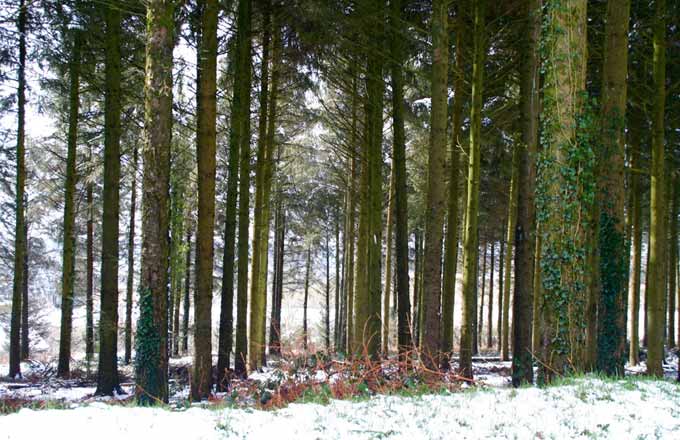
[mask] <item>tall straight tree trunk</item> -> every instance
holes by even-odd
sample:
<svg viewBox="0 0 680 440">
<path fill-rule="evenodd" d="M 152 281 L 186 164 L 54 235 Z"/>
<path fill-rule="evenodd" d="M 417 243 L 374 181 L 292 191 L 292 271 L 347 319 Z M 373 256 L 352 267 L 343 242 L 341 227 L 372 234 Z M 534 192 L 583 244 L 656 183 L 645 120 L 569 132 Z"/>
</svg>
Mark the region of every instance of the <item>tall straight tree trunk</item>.
<svg viewBox="0 0 680 440">
<path fill-rule="evenodd" d="M 461 1 L 457 7 L 455 26 L 455 60 L 453 88 L 455 93 L 452 109 L 452 135 L 450 147 L 450 166 L 447 209 L 448 213 L 445 243 L 444 263 L 443 274 L 441 348 L 441 368 L 447 371 L 450 367 L 450 354 L 453 349 L 453 343 L 456 278 L 457 273 L 459 229 L 459 169 L 460 165 L 459 152 L 461 148 L 462 115 L 464 99 L 464 42 L 465 28 L 464 5 Z"/>
<path fill-rule="evenodd" d="M 143 182 L 142 237 L 141 270 L 139 287 L 140 295 L 140 314 L 136 340 L 135 372 L 137 388 L 137 401 L 141 404 L 151 404 L 168 401 L 168 357 L 169 353 L 168 334 L 168 298 L 170 246 L 170 164 L 172 144 L 173 104 L 173 91 L 174 5 L 173 1 L 158 0 L 147 3 L 147 29 L 145 95 L 145 131 L 143 151 L 144 168 Z M 212 130 L 214 143 L 215 109 L 208 106 L 198 105 L 198 120 L 212 116 Z M 205 136 L 204 127 L 200 121 L 198 127 L 199 138 Z M 134 248 L 134 235 L 131 227 L 130 243 Z M 201 71 L 201 80 L 205 79 L 206 71 Z M 152 306 L 151 310 L 146 308 L 147 300 Z M 134 204 L 130 208 L 134 213 Z"/>
<path fill-rule="evenodd" d="M 88 179 L 86 190 L 87 213 L 86 236 L 86 333 L 85 337 L 86 349 L 86 360 L 89 368 L 90 361 L 93 359 L 94 351 L 94 321 L 93 317 L 94 303 L 93 296 L 94 298 L 94 218 L 93 183 Z M 88 163 L 92 164 L 92 146 L 89 147 Z"/>
<path fill-rule="evenodd" d="M 304 288 L 303 311 L 303 349 L 306 351 L 308 348 L 308 311 L 309 289 L 310 280 L 311 260 L 311 245 L 308 245 L 306 252 L 305 275 Z"/>
<path fill-rule="evenodd" d="M 428 161 L 428 173 L 425 222 L 425 248 L 423 290 L 423 299 L 424 321 L 422 350 L 427 368 L 436 368 L 440 365 L 439 353 L 441 345 L 440 334 L 440 318 L 442 275 L 442 250 L 443 228 L 446 206 L 445 188 L 447 123 L 448 73 L 449 46 L 448 27 L 448 0 L 433 0 L 432 30 L 433 62 L 431 86 L 432 105 L 430 139 Z"/>
<path fill-rule="evenodd" d="M 479 0 L 474 3 L 474 30 L 473 35 L 474 45 L 472 84 L 470 142 L 469 154 L 467 195 L 465 221 L 462 298 L 463 298 L 460 346 L 459 375 L 472 379 L 472 354 L 474 338 L 475 292 L 477 281 L 478 235 L 479 188 L 481 156 L 480 145 L 483 77 L 486 54 L 485 29 L 486 0 Z"/>
<path fill-rule="evenodd" d="M 413 305 L 414 303 L 412 328 L 413 336 L 413 342 L 416 347 L 420 345 L 420 325 L 419 318 L 421 309 L 420 294 L 421 264 L 421 234 L 418 228 L 414 232 L 414 244 L 415 248 L 414 257 L 414 283 L 413 296 L 414 294 Z"/>
<path fill-rule="evenodd" d="M 594 191 L 592 149 L 578 137 L 575 128 L 581 117 L 584 107 L 587 38 L 586 37 L 586 0 L 569 0 L 558 4 L 548 3 L 544 39 L 547 56 L 543 106 L 545 143 L 538 172 L 537 206 L 542 227 L 541 271 L 543 298 L 542 307 L 543 319 L 542 350 L 539 369 L 539 378 L 543 383 L 549 382 L 555 377 L 573 370 L 583 370 L 585 358 L 585 306 L 591 269 L 587 264 L 588 242 L 587 226 L 592 224 L 588 216 L 592 213 L 590 198 Z"/>
<path fill-rule="evenodd" d="M 490 348 L 492 347 L 493 332 L 493 306 L 494 284 L 495 255 L 495 241 L 492 240 L 491 245 L 490 264 L 491 262 L 490 268 L 489 287 L 487 313 L 487 324 L 488 328 L 487 339 L 487 347 Z"/>
<path fill-rule="evenodd" d="M 21 328 L 21 359 L 24 360 L 28 359 L 30 354 L 30 348 L 29 329 L 30 325 L 29 320 L 29 300 L 28 296 L 29 286 L 29 266 L 30 242 L 28 222 L 24 222 L 24 232 L 26 239 L 26 251 L 24 254 L 24 272 L 23 276 L 22 297 Z M 25 205 L 27 211 L 27 199 Z"/>
<path fill-rule="evenodd" d="M 105 11 L 106 30 L 105 35 L 105 88 L 104 173 L 102 231 L 102 256 L 101 269 L 99 361 L 96 395 L 111 395 L 116 391 L 120 391 L 117 359 L 118 337 L 118 286 L 119 256 L 120 164 L 121 103 L 121 10 L 111 4 Z"/>
<path fill-rule="evenodd" d="M 384 356 L 388 356 L 389 346 L 390 325 L 389 324 L 390 302 L 392 283 L 392 262 L 394 210 L 395 189 L 394 172 L 393 168 L 390 174 L 390 183 L 387 218 L 386 235 L 385 241 L 386 245 L 385 272 L 385 288 L 383 301 L 382 340 L 382 352 Z"/>
<path fill-rule="evenodd" d="M 325 254 L 325 273 L 326 277 L 325 288 L 325 305 L 324 328 L 324 339 L 326 352 L 330 353 L 330 280 L 330 258 L 329 235 L 328 229 L 326 230 L 325 239 Z"/>
<path fill-rule="evenodd" d="M 125 364 L 129 364 L 131 359 L 132 343 L 132 320 L 134 277 L 134 258 L 135 236 L 136 201 L 137 193 L 137 178 L 136 178 L 138 167 L 138 151 L 135 145 L 133 149 L 132 174 L 130 208 L 130 216 L 128 232 L 127 278 L 126 283 L 126 304 L 125 327 L 125 349 L 124 358 Z"/>
<path fill-rule="evenodd" d="M 270 44 L 271 38 L 271 0 L 263 0 L 262 5 L 262 56 L 260 78 L 257 156 L 255 175 L 254 223 L 253 238 L 253 250 L 251 267 L 249 349 L 250 356 L 249 365 L 251 370 L 257 370 L 263 366 L 263 355 L 265 344 L 265 330 L 264 323 L 266 312 L 266 276 L 267 248 L 263 246 L 265 239 L 269 234 L 269 223 L 265 223 L 264 212 L 264 207 L 269 201 L 264 199 L 264 178 L 266 163 L 272 157 L 268 154 L 267 129 L 269 82 Z"/>
<path fill-rule="evenodd" d="M 200 13 L 200 40 L 197 55 L 197 133 L 196 137 L 198 173 L 198 204 L 196 242 L 196 276 L 194 308 L 194 369 L 191 387 L 192 399 L 199 401 L 208 397 L 212 388 L 212 321 L 211 317 L 213 286 L 215 199 L 216 151 L 216 89 L 217 29 L 219 8 L 217 0 L 201 0 L 198 6 Z"/>
<path fill-rule="evenodd" d="M 487 264 L 488 258 L 488 249 L 489 247 L 487 242 L 485 242 L 483 247 L 484 249 L 482 261 L 481 284 L 481 289 L 480 302 L 478 312 L 478 316 L 476 328 L 476 335 L 477 347 L 481 346 L 482 336 L 483 332 L 484 316 L 484 304 L 486 289 Z M 475 352 L 479 352 L 476 348 Z"/>
<path fill-rule="evenodd" d="M 497 326 L 497 344 L 499 355 L 501 351 L 502 339 L 503 306 L 504 278 L 504 271 L 505 239 L 501 233 L 500 247 L 499 252 L 499 276 L 498 303 Z"/>
<path fill-rule="evenodd" d="M 630 317 L 631 315 L 630 328 L 629 363 L 635 367 L 639 362 L 640 337 L 639 333 L 640 313 L 640 293 L 642 248 L 641 193 L 640 177 L 638 173 L 634 172 L 630 174 L 631 211 L 631 218 L 632 238 L 631 248 L 632 272 L 629 279 L 630 286 L 629 291 Z M 642 116 L 639 109 L 634 107 L 629 117 L 629 144 L 631 159 L 631 169 L 640 169 L 640 140 L 642 125 Z"/>
<path fill-rule="evenodd" d="M 603 161 L 607 166 L 601 168 L 598 192 L 601 215 L 599 233 L 600 278 L 601 290 L 598 311 L 598 332 L 597 369 L 610 375 L 624 376 L 626 341 L 627 305 L 626 281 L 628 274 L 628 265 L 624 218 L 625 192 L 624 158 L 625 142 L 625 118 L 627 89 L 628 31 L 630 0 L 608 0 L 607 5 L 602 93 L 602 121 L 606 121 L 602 131 L 603 153 Z"/>
<path fill-rule="evenodd" d="M 541 28 L 541 0 L 527 0 L 523 12 L 527 18 L 526 41 L 523 46 L 522 61 L 520 73 L 520 96 L 522 135 L 523 148 L 519 151 L 517 183 L 517 220 L 514 233 L 515 269 L 513 300 L 513 357 L 513 387 L 533 382 L 532 322 L 536 318 L 533 314 L 534 291 L 535 239 L 535 208 L 534 201 L 536 170 L 535 160 L 538 144 L 539 100 L 538 48 Z"/>
<path fill-rule="evenodd" d="M 57 370 L 57 376 L 64 378 L 70 377 L 70 369 L 71 347 L 75 267 L 75 250 L 76 244 L 75 221 L 76 216 L 75 197 L 77 174 L 76 166 L 77 154 L 80 81 L 80 57 L 81 35 L 79 31 L 75 31 L 70 63 L 69 64 L 69 114 L 67 142 L 66 176 L 64 194 L 63 246 L 62 255 L 61 318 L 59 352 L 59 360 Z"/>
<path fill-rule="evenodd" d="M 509 314 L 510 308 L 510 300 L 512 280 L 511 264 L 515 244 L 517 216 L 518 212 L 518 193 L 520 166 L 520 149 L 525 147 L 518 145 L 514 145 L 512 159 L 512 170 L 508 206 L 508 210 L 506 240 L 507 246 L 505 258 L 505 275 L 503 296 L 502 327 L 501 359 L 504 361 L 509 361 L 510 348 L 509 344 L 511 327 Z"/>
<path fill-rule="evenodd" d="M 391 70 L 393 141 L 392 149 L 393 157 L 393 168 L 395 187 L 394 201 L 395 233 L 395 265 L 397 305 L 397 323 L 398 349 L 401 354 L 411 350 L 411 333 L 410 320 L 411 315 L 409 293 L 409 264 L 407 186 L 404 117 L 403 76 L 402 68 L 403 52 L 403 38 L 397 31 L 402 28 L 402 0 L 395 0 L 390 2 L 390 15 L 392 36 L 390 40 L 390 51 L 392 59 Z"/>
<path fill-rule="evenodd" d="M 25 220 L 24 197 L 26 173 L 25 164 L 25 97 L 26 81 L 25 77 L 26 61 L 26 41 L 27 7 L 24 0 L 20 0 L 18 9 L 19 55 L 17 101 L 17 138 L 16 161 L 15 222 L 15 241 L 13 285 L 10 330 L 9 377 L 21 376 L 20 364 L 21 356 L 20 337 L 22 302 L 24 254 L 26 253 L 26 240 L 24 224 Z"/>
<path fill-rule="evenodd" d="M 238 225 L 237 262 L 237 313 L 235 359 L 235 373 L 242 376 L 246 374 L 248 350 L 247 332 L 248 284 L 249 215 L 250 187 L 250 100 L 251 78 L 251 0 L 239 0 L 239 46 L 238 50 L 240 71 L 238 92 L 240 96 L 239 101 L 239 131 L 238 140 L 240 148 Z"/>
<path fill-rule="evenodd" d="M 272 310 L 270 322 L 270 354 L 281 355 L 281 314 L 283 283 L 283 269 L 285 245 L 285 214 L 283 210 L 281 198 L 281 191 L 277 189 L 276 197 L 275 218 L 274 269 L 274 278 L 272 306 Z M 281 147 L 279 145 L 279 152 Z"/>
<path fill-rule="evenodd" d="M 533 313 L 532 328 L 532 356 L 537 357 L 540 353 L 540 348 L 541 336 L 543 325 L 543 320 L 541 314 L 543 299 L 543 294 L 541 286 L 541 269 L 540 265 L 541 259 L 541 251 L 542 245 L 540 224 L 537 219 L 535 226 L 535 242 L 533 255 L 534 257 L 533 280 L 533 289 L 534 294 L 532 308 Z"/>
<path fill-rule="evenodd" d="M 664 341 L 665 287 L 664 282 L 664 249 L 666 238 L 664 225 L 666 215 L 664 191 L 665 168 L 664 159 L 664 125 L 666 66 L 665 48 L 666 28 L 665 16 L 666 12 L 666 0 L 656 0 L 653 36 L 653 64 L 654 86 L 652 121 L 652 142 L 650 222 L 649 270 L 649 278 L 646 308 L 648 316 L 647 329 L 647 345 L 648 349 L 647 368 L 647 374 L 660 377 L 663 375 Z"/>
<path fill-rule="evenodd" d="M 643 331 L 642 346 L 647 349 L 648 331 L 648 312 L 649 296 L 650 268 L 651 230 L 648 224 L 647 245 L 646 247 L 647 251 L 645 265 L 645 281 L 643 319 Z"/>
<path fill-rule="evenodd" d="M 191 252 L 192 244 L 191 246 L 192 229 L 193 225 L 187 218 L 186 239 L 185 273 L 184 288 L 183 309 L 182 322 L 180 353 L 186 354 L 188 350 L 189 320 L 190 308 L 191 265 Z"/>
<path fill-rule="evenodd" d="M 334 312 L 334 325 L 333 342 L 335 351 L 338 352 L 340 321 L 341 312 L 340 303 L 340 293 L 341 289 L 340 270 L 341 253 L 340 230 L 340 219 L 339 210 L 336 210 L 335 222 L 335 269 Z"/>
<path fill-rule="evenodd" d="M 349 160 L 350 172 L 349 181 L 346 189 L 347 199 L 346 230 L 346 262 L 345 266 L 346 294 L 346 327 L 345 350 L 347 354 L 352 355 L 356 349 L 354 345 L 354 307 L 355 285 L 357 280 L 355 272 L 355 250 L 357 231 L 356 222 L 356 216 L 357 194 L 356 188 L 358 161 L 356 143 L 358 139 L 357 132 L 358 119 L 357 121 L 358 104 L 357 77 L 356 73 L 352 69 L 352 88 L 351 105 L 352 107 Z"/>
<path fill-rule="evenodd" d="M 670 213 L 669 220 L 669 234 L 670 238 L 668 252 L 669 252 L 668 265 L 668 317 L 667 346 L 671 349 L 676 347 L 676 322 L 675 318 L 676 310 L 676 305 L 678 261 L 678 195 L 680 192 L 678 189 L 678 176 L 670 177 L 671 182 L 670 186 L 671 190 L 668 197 L 669 202 L 668 204 Z"/>
</svg>

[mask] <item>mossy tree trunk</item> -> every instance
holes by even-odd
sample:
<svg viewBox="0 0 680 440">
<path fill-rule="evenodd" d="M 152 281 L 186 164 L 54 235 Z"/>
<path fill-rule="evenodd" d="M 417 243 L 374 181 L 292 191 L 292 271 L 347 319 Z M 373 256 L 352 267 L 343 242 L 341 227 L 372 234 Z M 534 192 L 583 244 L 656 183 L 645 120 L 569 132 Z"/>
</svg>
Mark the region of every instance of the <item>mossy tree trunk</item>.
<svg viewBox="0 0 680 440">
<path fill-rule="evenodd" d="M 474 55 L 473 60 L 470 139 L 468 171 L 468 177 L 464 240 L 463 279 L 462 295 L 463 299 L 460 346 L 459 374 L 464 377 L 472 379 L 472 357 L 474 338 L 474 327 L 476 303 L 475 299 L 477 279 L 478 239 L 479 190 L 481 155 L 480 143 L 481 130 L 482 94 L 484 66 L 486 55 L 485 21 L 486 7 L 486 0 L 479 0 L 474 3 Z"/>
<path fill-rule="evenodd" d="M 656 0 L 653 35 L 653 83 L 654 87 L 652 117 L 652 144 L 650 222 L 649 270 L 646 298 L 646 307 L 648 316 L 647 329 L 647 346 L 648 350 L 647 367 L 647 374 L 660 377 L 663 375 L 662 363 L 664 358 L 664 339 L 666 292 L 664 266 L 665 255 L 664 248 L 667 241 L 665 233 L 666 201 L 664 194 L 665 187 L 665 166 L 664 125 L 666 66 L 665 48 L 666 26 L 665 16 L 666 12 L 666 0 Z"/>
<path fill-rule="evenodd" d="M 170 177 L 173 113 L 173 88 L 174 8 L 173 0 L 158 0 L 147 3 L 147 29 L 145 95 L 145 132 L 143 150 L 144 171 L 143 177 L 142 242 L 140 283 L 140 313 L 136 339 L 135 373 L 137 388 L 136 393 L 139 404 L 151 404 L 168 401 L 168 296 L 170 245 Z M 199 107 L 209 118 L 210 108 Z M 150 297 L 151 309 L 145 303 Z M 202 128 L 199 123 L 199 136 Z M 203 117 L 199 111 L 199 119 Z"/>
<path fill-rule="evenodd" d="M 607 374 L 623 376 L 624 372 L 626 346 L 627 296 L 626 284 L 629 264 L 624 227 L 625 185 L 624 167 L 626 92 L 628 41 L 628 28 L 630 5 L 630 0 L 608 0 L 607 8 L 603 73 L 601 118 L 603 122 L 602 135 L 602 157 L 599 163 L 606 163 L 607 167 L 601 167 L 598 189 L 598 203 L 600 207 L 599 249 L 600 265 L 600 295 L 597 320 L 598 320 L 597 369 Z"/>
<path fill-rule="evenodd" d="M 588 231 L 592 226 L 590 215 L 595 186 L 593 174 L 594 160 L 588 134 L 592 128 L 584 115 L 585 102 L 586 44 L 586 0 L 567 0 L 562 2 L 548 4 L 543 44 L 546 48 L 543 117 L 544 144 L 538 167 L 537 207 L 542 236 L 541 265 L 543 327 L 541 341 L 542 350 L 539 371 L 539 381 L 549 382 L 557 375 L 583 369 L 585 358 L 585 326 L 584 317 L 590 268 L 587 267 L 588 243 Z"/>
</svg>

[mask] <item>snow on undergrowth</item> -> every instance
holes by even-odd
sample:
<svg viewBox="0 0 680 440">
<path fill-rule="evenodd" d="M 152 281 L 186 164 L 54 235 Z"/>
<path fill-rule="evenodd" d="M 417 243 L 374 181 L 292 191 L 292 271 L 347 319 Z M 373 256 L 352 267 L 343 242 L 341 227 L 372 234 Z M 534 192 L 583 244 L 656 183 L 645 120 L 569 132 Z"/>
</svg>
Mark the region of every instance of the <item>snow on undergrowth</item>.
<svg viewBox="0 0 680 440">
<path fill-rule="evenodd" d="M 36 438 L 103 439 L 113 438 L 140 439 L 158 438 L 199 439 L 376 439 L 381 438 L 402 439 L 479 438 L 518 439 L 535 438 L 550 439 L 593 438 L 614 439 L 645 438 L 680 439 L 680 386 L 673 382 L 631 378 L 615 381 L 588 377 L 568 380 L 559 385 L 542 389 L 533 387 L 517 389 L 497 388 L 472 389 L 460 392 L 414 396 L 376 396 L 362 400 L 330 400 L 328 404 L 294 403 L 277 410 L 237 409 L 220 406 L 194 407 L 178 410 L 111 405 L 99 402 L 68 410 L 51 409 L 38 411 L 27 409 L 0 418 L 0 439 Z"/>
</svg>

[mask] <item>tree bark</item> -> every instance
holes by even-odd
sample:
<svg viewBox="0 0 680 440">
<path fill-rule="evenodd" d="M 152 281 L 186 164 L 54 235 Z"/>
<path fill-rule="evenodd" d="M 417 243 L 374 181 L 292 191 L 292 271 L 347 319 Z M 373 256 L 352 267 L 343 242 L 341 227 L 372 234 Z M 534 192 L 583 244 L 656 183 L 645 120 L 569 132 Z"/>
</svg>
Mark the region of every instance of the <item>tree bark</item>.
<svg viewBox="0 0 680 440">
<path fill-rule="evenodd" d="M 390 181 L 387 214 L 386 236 L 385 240 L 386 246 L 385 271 L 385 289 L 383 297 L 383 308 L 382 333 L 383 337 L 382 342 L 382 353 L 386 358 L 389 352 L 390 320 L 389 316 L 390 312 L 390 301 L 392 285 L 392 260 L 394 215 L 395 183 L 394 169 L 391 170 L 390 177 Z"/>
<path fill-rule="evenodd" d="M 121 10 L 114 6 L 108 6 L 105 13 L 106 30 L 105 35 L 105 87 L 104 172 L 102 232 L 101 290 L 100 312 L 99 365 L 96 395 L 112 395 L 115 391 L 120 392 L 117 358 L 118 336 L 118 286 L 119 256 L 120 164 L 121 103 Z"/>
<path fill-rule="evenodd" d="M 127 276 L 126 285 L 126 304 L 125 327 L 125 347 L 124 360 L 125 364 L 129 364 L 131 359 L 132 343 L 132 320 L 134 277 L 134 258 L 135 236 L 136 199 L 137 191 L 137 181 L 136 177 L 138 168 L 138 151 L 135 145 L 133 149 L 132 174 L 130 208 L 130 216 L 128 232 Z"/>
<path fill-rule="evenodd" d="M 304 288 L 303 313 L 303 348 L 305 351 L 308 350 L 308 311 L 309 289 L 310 280 L 311 260 L 311 248 L 309 244 L 306 253 L 305 275 Z"/>
<path fill-rule="evenodd" d="M 486 56 L 485 27 L 486 0 L 479 0 L 474 3 L 474 49 L 472 83 L 470 141 L 468 171 L 468 179 L 464 244 L 463 275 L 462 295 L 463 299 L 463 310 L 461 328 L 459 374 L 469 379 L 473 379 L 472 364 L 472 355 L 474 334 L 473 330 L 475 310 L 475 292 L 477 281 L 479 193 L 480 171 L 481 158 L 480 153 L 481 115 L 483 102 L 482 95 L 484 64 Z"/>
<path fill-rule="evenodd" d="M 15 219 L 15 241 L 13 285 L 10 330 L 9 376 L 13 378 L 21 375 L 20 365 L 21 355 L 20 338 L 24 265 L 24 255 L 26 251 L 26 237 L 24 233 L 25 212 L 24 201 L 26 172 L 25 165 L 25 97 L 26 81 L 25 77 L 26 61 L 26 44 L 27 6 L 24 0 L 20 0 L 18 9 L 19 53 L 17 98 L 17 137 L 16 160 Z"/>
<path fill-rule="evenodd" d="M 194 369 L 191 387 L 191 393 L 193 400 L 199 401 L 208 397 L 212 389 L 212 320 L 211 316 L 213 288 L 215 201 L 216 151 L 216 91 L 217 29 L 219 8 L 217 0 L 201 0 L 198 7 L 200 12 L 200 40 L 197 55 L 197 133 L 196 137 L 198 173 L 198 204 L 196 242 L 196 276 L 194 308 Z"/>
<path fill-rule="evenodd" d="M 75 259 L 76 236 L 75 229 L 75 219 L 76 215 L 75 198 L 77 175 L 76 164 L 77 156 L 80 79 L 80 56 L 81 36 L 80 31 L 75 31 L 69 69 L 69 114 L 67 142 L 66 176 L 64 194 L 63 244 L 62 255 L 61 318 L 59 352 L 59 360 L 57 370 L 57 376 L 64 378 L 68 378 L 70 374 L 70 367 L 72 332 L 72 324 L 74 293 Z"/>
<path fill-rule="evenodd" d="M 520 163 L 520 149 L 524 147 L 519 145 L 514 145 L 512 159 L 512 172 L 508 205 L 508 215 L 506 237 L 507 248 L 505 258 L 505 274 L 503 298 L 502 323 L 503 328 L 502 333 L 501 358 L 504 362 L 509 360 L 510 348 L 509 343 L 511 330 L 509 313 L 510 309 L 510 300 L 512 281 L 511 265 L 513 253 L 515 245 L 518 206 Z"/>
<path fill-rule="evenodd" d="M 664 125 L 666 66 L 665 48 L 666 44 L 666 23 L 665 19 L 666 9 L 666 0 L 655 0 L 655 21 L 653 31 L 653 66 L 654 88 L 652 118 L 652 142 L 650 222 L 649 270 L 649 279 L 646 308 L 648 316 L 647 329 L 647 346 L 648 350 L 647 367 L 647 375 L 662 377 L 663 373 L 662 363 L 664 358 L 664 322 L 665 306 L 664 263 L 666 238 L 664 225 L 666 215 L 664 191 L 665 168 L 664 159 Z"/>
<path fill-rule="evenodd" d="M 524 12 L 527 20 L 526 39 L 523 45 L 520 79 L 520 94 L 522 137 L 522 147 L 518 154 L 518 167 L 517 221 L 514 232 L 515 274 L 513 297 L 513 386 L 533 382 L 532 323 L 536 318 L 533 314 L 533 306 L 535 293 L 533 280 L 535 267 L 535 207 L 534 202 L 536 171 L 535 159 L 538 146 L 539 98 L 538 48 L 541 28 L 541 0 L 527 0 Z M 509 272 L 510 266 L 505 269 Z"/>
<path fill-rule="evenodd" d="M 640 290 L 642 250 L 641 193 L 640 176 L 636 173 L 631 173 L 630 177 L 631 211 L 632 242 L 631 247 L 632 272 L 630 276 L 629 299 L 631 319 L 630 328 L 629 362 L 633 367 L 639 363 L 640 338 L 639 332 L 640 314 Z M 629 117 L 629 146 L 631 154 L 631 168 L 640 168 L 640 140 L 642 125 L 642 116 L 639 109 L 634 108 Z"/>
<path fill-rule="evenodd" d="M 488 332 L 487 335 L 487 348 L 492 348 L 493 330 L 493 306 L 494 284 L 495 253 L 495 242 L 492 238 L 491 246 L 490 263 L 489 287 L 488 294 L 487 319 Z"/>
<path fill-rule="evenodd" d="M 93 191 L 93 183 L 88 179 L 86 191 L 87 214 L 86 237 L 86 334 L 85 338 L 86 346 L 86 360 L 89 368 L 90 361 L 93 359 L 94 351 L 94 321 L 93 317 L 94 303 L 93 299 L 94 295 L 94 214 Z M 92 149 L 90 145 L 89 150 L 88 162 L 92 164 Z"/>
<path fill-rule="evenodd" d="M 600 277 L 601 290 L 598 311 L 598 322 L 597 369 L 609 375 L 623 376 L 625 363 L 627 310 L 626 281 L 628 274 L 628 265 L 624 218 L 625 194 L 625 182 L 624 169 L 626 92 L 628 41 L 628 28 L 630 5 L 630 0 L 609 0 L 607 6 L 602 93 L 602 119 L 605 125 L 602 130 L 603 156 L 599 163 L 607 163 L 606 167 L 601 168 L 599 187 L 600 222 L 599 235 Z"/>
<path fill-rule="evenodd" d="M 443 225 L 446 208 L 446 198 L 444 193 L 446 164 L 445 156 L 447 131 L 447 97 L 449 40 L 448 33 L 448 2 L 444 0 L 433 0 L 432 30 L 433 62 L 431 85 L 432 102 L 430 139 L 428 161 L 428 173 L 425 222 L 425 255 L 424 259 L 423 300 L 424 319 L 422 352 L 425 364 L 429 368 L 436 368 L 440 365 L 439 353 L 441 344 L 440 335 L 441 282 Z"/>
<path fill-rule="evenodd" d="M 140 315 L 136 338 L 136 367 L 137 401 L 141 404 L 168 403 L 168 307 L 170 216 L 170 162 L 172 145 L 173 103 L 173 91 L 174 2 L 170 0 L 158 0 L 147 3 L 147 30 L 145 96 L 145 134 L 143 153 L 144 166 L 143 181 L 142 236 L 141 269 L 139 288 L 140 294 Z M 202 120 L 204 114 L 208 119 L 213 114 L 213 134 L 215 110 L 199 104 L 198 111 L 199 124 L 198 128 L 199 138 L 204 137 Z M 152 305 L 151 316 L 147 315 L 142 296 L 150 296 Z M 131 228 L 130 243 L 134 247 L 134 228 Z M 201 71 L 201 80 L 205 79 L 205 71 Z M 151 326 L 144 328 L 149 317 Z M 198 395 L 191 393 L 198 399 Z"/>
</svg>

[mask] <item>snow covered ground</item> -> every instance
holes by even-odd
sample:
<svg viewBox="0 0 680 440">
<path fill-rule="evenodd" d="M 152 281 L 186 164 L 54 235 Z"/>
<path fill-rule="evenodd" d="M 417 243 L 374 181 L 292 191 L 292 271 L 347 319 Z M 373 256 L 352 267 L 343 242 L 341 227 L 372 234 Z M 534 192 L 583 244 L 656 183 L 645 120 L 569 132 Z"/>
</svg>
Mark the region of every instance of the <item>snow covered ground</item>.
<svg viewBox="0 0 680 440">
<path fill-rule="evenodd" d="M 175 410 L 114 405 L 100 402 L 65 410 L 21 410 L 17 413 L 0 417 L 0 439 L 114 439 L 174 438 L 183 440 L 200 439 L 363 439 L 381 438 L 402 439 L 478 438 L 519 439 L 537 438 L 546 439 L 598 438 L 607 439 L 649 438 L 680 439 L 680 386 L 671 382 L 628 378 L 620 381 L 605 381 L 595 378 L 572 380 L 564 385 L 541 389 L 532 387 L 515 390 L 507 388 L 488 388 L 452 393 L 410 397 L 378 396 L 362 401 L 332 401 L 327 405 L 294 403 L 283 409 L 268 411 L 212 406 Z"/>
</svg>

